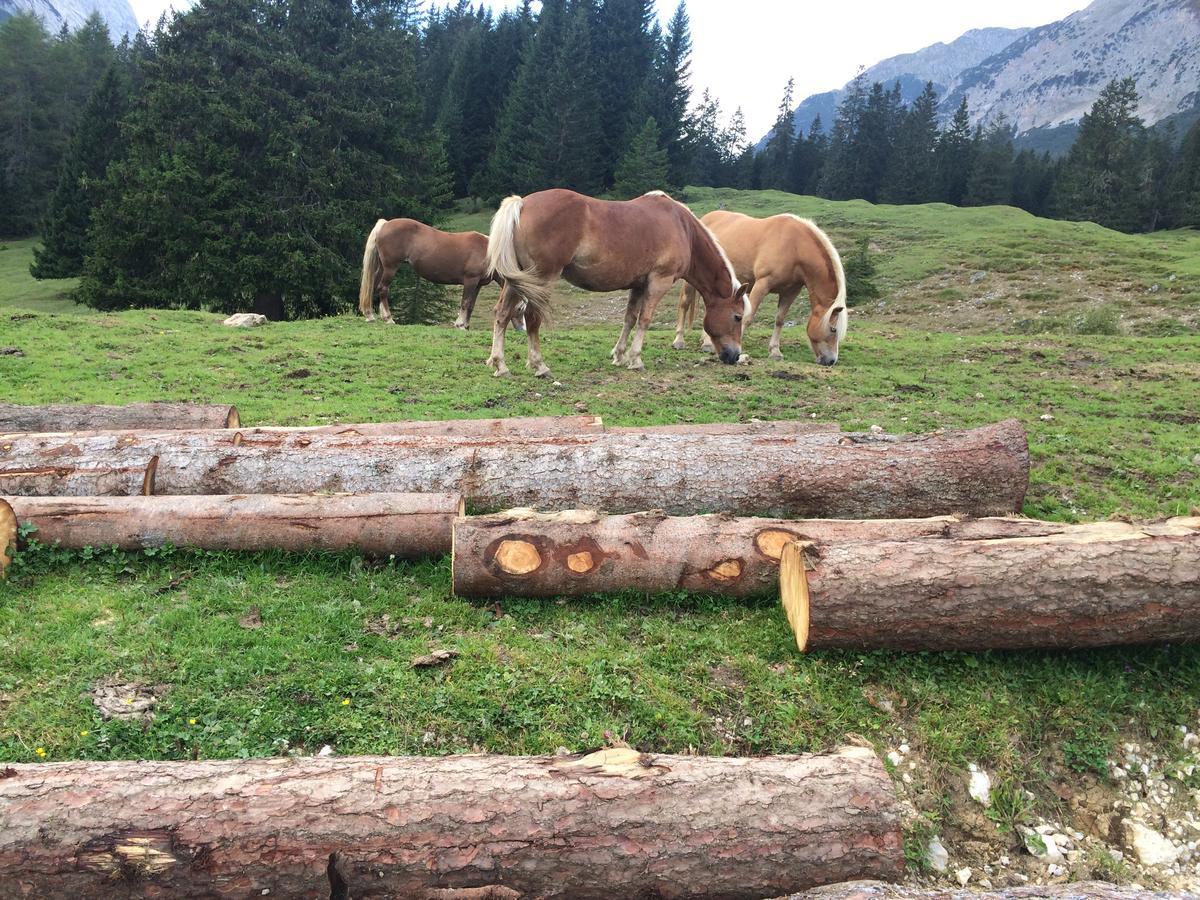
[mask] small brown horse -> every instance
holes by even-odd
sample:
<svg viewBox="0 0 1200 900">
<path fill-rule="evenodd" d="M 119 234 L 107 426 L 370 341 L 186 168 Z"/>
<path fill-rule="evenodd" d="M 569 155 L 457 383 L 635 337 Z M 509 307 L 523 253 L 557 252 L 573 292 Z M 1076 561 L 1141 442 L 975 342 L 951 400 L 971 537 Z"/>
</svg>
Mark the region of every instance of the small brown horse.
<svg viewBox="0 0 1200 900">
<path fill-rule="evenodd" d="M 780 301 L 770 345 L 771 359 L 783 359 L 780 349 L 781 332 L 789 309 L 803 288 L 808 287 L 811 311 L 807 327 L 807 335 L 817 361 L 821 366 L 832 366 L 838 361 L 840 343 L 847 331 L 846 282 L 839 254 L 827 235 L 813 222 L 788 214 L 759 219 L 731 211 L 716 210 L 701 219 L 718 239 L 732 263 L 737 276 L 752 287 L 749 297 L 750 309 L 742 325 L 744 330 L 750 324 L 767 293 L 777 293 Z M 681 294 L 676 336 L 673 346 L 677 349 L 685 348 L 684 333 L 694 314 L 696 292 L 686 286 Z M 712 349 L 706 334 L 704 348 Z"/>
<path fill-rule="evenodd" d="M 400 265 L 407 262 L 418 276 L 437 284 L 464 286 L 456 327 L 467 329 L 480 288 L 492 281 L 487 262 L 487 237 L 477 232 L 448 233 L 411 219 L 400 218 L 389 220 L 379 219 L 370 233 L 365 246 L 360 294 L 360 310 L 368 321 L 374 321 L 374 301 L 378 294 L 380 316 L 385 323 L 394 323 L 388 302 L 390 285 Z"/>
<path fill-rule="evenodd" d="M 740 285 L 719 244 L 689 209 L 658 191 L 630 201 L 601 201 L 571 191 L 556 189 L 504 200 L 492 221 L 488 246 L 489 269 L 504 281 L 494 323 L 492 352 L 487 362 L 498 376 L 509 374 L 504 357 L 504 336 L 507 322 L 523 304 L 529 345 L 528 365 L 540 378 L 551 374 L 540 353 L 540 327 L 548 312 L 552 286 L 559 277 L 587 291 L 629 290 L 624 328 L 612 354 L 613 363 L 643 370 L 641 354 L 647 329 L 660 299 L 678 279 L 683 278 L 705 298 L 705 328 L 720 348 L 721 361 L 732 364 L 740 359 L 741 320 L 747 311 L 746 289 Z M 628 337 L 637 323 L 637 333 L 626 353 Z"/>
</svg>

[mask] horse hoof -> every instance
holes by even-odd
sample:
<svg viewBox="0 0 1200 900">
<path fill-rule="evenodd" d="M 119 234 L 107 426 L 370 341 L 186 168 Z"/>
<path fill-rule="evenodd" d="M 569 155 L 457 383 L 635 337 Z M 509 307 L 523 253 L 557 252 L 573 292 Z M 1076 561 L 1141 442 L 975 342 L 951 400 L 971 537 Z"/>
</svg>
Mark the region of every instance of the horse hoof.
<svg viewBox="0 0 1200 900">
<path fill-rule="evenodd" d="M 459 321 L 453 322 L 453 327 L 457 329 L 464 330 L 469 330 L 469 324 Z"/>
<path fill-rule="evenodd" d="M 539 368 L 535 374 L 535 377 L 540 378 L 547 378 L 551 377 L 551 371 L 548 367 L 543 364 Z"/>
<path fill-rule="evenodd" d="M 784 361 L 784 356 L 780 351 L 776 350 L 772 350 L 770 354 L 770 358 L 775 361 Z"/>
<path fill-rule="evenodd" d="M 506 368 L 498 368 L 493 374 L 494 378 L 508 377 L 512 373 Z"/>
<path fill-rule="evenodd" d="M 671 346 L 675 350 L 684 350 L 686 346 L 685 341 L 681 338 L 674 340 Z"/>
<path fill-rule="evenodd" d="M 636 371 L 643 371 L 645 368 L 643 361 L 639 358 L 628 364 L 628 369 Z"/>
</svg>

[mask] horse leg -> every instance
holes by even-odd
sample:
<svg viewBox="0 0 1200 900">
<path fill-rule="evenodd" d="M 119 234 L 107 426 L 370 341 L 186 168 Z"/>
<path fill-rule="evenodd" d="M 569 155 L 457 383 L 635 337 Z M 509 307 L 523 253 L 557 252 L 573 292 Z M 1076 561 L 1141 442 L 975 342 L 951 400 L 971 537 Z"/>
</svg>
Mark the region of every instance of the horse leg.
<svg viewBox="0 0 1200 900">
<path fill-rule="evenodd" d="M 646 332 L 653 319 L 657 307 L 662 298 L 674 283 L 675 278 L 657 277 L 652 276 L 645 290 L 636 332 L 628 356 L 628 368 L 635 370 L 643 370 L 644 366 L 641 356 Z"/>
<path fill-rule="evenodd" d="M 390 295 L 390 284 L 395 274 L 394 270 L 389 271 L 385 270 L 382 276 L 379 291 L 379 303 L 380 317 L 385 324 L 395 324 L 394 320 L 390 311 L 389 299 Z"/>
<path fill-rule="evenodd" d="M 674 350 L 684 350 L 686 345 L 685 339 L 686 323 L 690 317 L 694 317 L 694 311 L 697 300 L 697 292 L 693 287 L 685 282 L 682 289 L 678 309 L 676 334 L 672 346 Z"/>
<path fill-rule="evenodd" d="M 493 338 L 491 354 L 486 362 L 489 367 L 495 369 L 494 376 L 499 377 L 511 374 L 505 363 L 505 333 L 510 319 L 513 315 L 517 303 L 512 291 L 506 286 L 502 291 L 495 308 L 493 327 Z"/>
<path fill-rule="evenodd" d="M 542 378 L 550 377 L 551 372 L 545 363 L 540 350 L 540 328 L 542 321 L 540 313 L 533 306 L 527 306 L 524 312 L 524 321 L 528 344 L 528 351 L 527 368 L 534 371 L 535 377 Z"/>
<path fill-rule="evenodd" d="M 644 288 L 632 288 L 628 300 L 623 329 L 619 338 L 612 351 L 612 363 L 618 366 L 626 363 L 626 350 L 629 336 L 637 320 L 639 310 L 644 300 Z"/>
<path fill-rule="evenodd" d="M 787 314 L 800 292 L 800 288 L 790 288 L 781 291 L 779 295 L 779 305 L 774 328 L 770 341 L 769 354 L 771 359 L 782 361 L 783 357 L 780 347 L 781 341 L 781 333 Z"/>
<path fill-rule="evenodd" d="M 760 279 L 754 282 L 748 298 L 749 302 L 749 309 L 742 322 L 743 335 L 743 339 L 748 328 L 756 316 L 758 310 L 763 300 L 770 291 L 770 285 L 766 279 Z"/>
<path fill-rule="evenodd" d="M 465 330 L 469 330 L 473 309 L 482 285 L 478 279 L 468 279 L 464 282 L 459 314 L 453 326 Z"/>
</svg>

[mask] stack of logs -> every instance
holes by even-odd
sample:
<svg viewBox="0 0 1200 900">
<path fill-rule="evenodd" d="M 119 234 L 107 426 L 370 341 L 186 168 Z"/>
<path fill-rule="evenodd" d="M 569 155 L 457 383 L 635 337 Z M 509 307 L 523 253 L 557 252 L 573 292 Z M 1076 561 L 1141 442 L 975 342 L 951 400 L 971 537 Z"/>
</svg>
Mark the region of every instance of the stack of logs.
<svg viewBox="0 0 1200 900">
<path fill-rule="evenodd" d="M 920 436 L 853 434 L 808 421 L 612 429 L 593 416 L 243 429 L 236 408 L 149 404 L 137 407 L 0 407 L 0 548 L 1 570 L 24 522 L 44 544 L 138 549 L 168 544 L 214 550 L 354 551 L 382 557 L 452 556 L 454 592 L 468 598 L 591 596 L 621 590 L 779 596 L 800 648 L 956 649 L 1091 646 L 1200 639 L 1200 519 L 1068 525 L 1018 518 L 1029 480 L 1025 430 L 1016 422 Z M 896 879 L 904 864 L 898 807 L 885 769 L 872 751 L 850 747 L 837 753 L 749 760 L 654 756 L 621 749 L 555 758 L 348 759 L 170 763 L 79 763 L 7 767 L 0 776 L 0 881 L 29 896 L 87 895 L 135 882 L 168 896 L 395 896 L 471 900 L 487 898 L 653 896 L 766 898 L 851 879 Z M 820 896 L 883 896 L 871 885 L 851 885 Z"/>
</svg>

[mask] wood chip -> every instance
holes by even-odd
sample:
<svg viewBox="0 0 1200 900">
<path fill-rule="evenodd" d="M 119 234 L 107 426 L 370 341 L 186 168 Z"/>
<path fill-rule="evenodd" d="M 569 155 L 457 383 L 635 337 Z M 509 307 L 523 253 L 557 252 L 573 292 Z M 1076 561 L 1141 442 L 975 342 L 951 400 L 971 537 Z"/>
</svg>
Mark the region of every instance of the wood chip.
<svg viewBox="0 0 1200 900">
<path fill-rule="evenodd" d="M 430 654 L 419 656 L 413 659 L 411 664 L 413 668 L 424 667 L 440 666 L 458 656 L 460 652 L 453 650 L 446 650 L 442 649 L 433 651 Z"/>
</svg>

